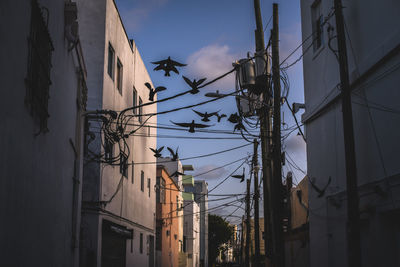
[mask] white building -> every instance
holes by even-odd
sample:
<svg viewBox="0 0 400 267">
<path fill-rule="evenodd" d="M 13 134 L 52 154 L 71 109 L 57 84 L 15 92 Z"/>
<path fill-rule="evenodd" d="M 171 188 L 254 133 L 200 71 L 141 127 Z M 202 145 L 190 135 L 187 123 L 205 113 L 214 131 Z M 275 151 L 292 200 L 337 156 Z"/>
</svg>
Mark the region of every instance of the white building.
<svg viewBox="0 0 400 267">
<path fill-rule="evenodd" d="M 360 203 L 361 231 L 361 245 L 363 266 L 400 266 L 400 235 L 399 198 L 400 168 L 398 151 L 400 151 L 400 118 L 399 113 L 400 85 L 400 29 L 399 25 L 400 1 L 381 0 L 383 1 L 343 1 L 347 48 L 352 98 L 355 144 Z M 320 195 L 309 186 L 309 210 L 311 267 L 328 266 L 347 266 L 346 220 L 346 181 L 344 153 L 342 110 L 341 109 L 339 67 L 333 51 L 337 49 L 335 16 L 328 18 L 327 23 L 322 24 L 326 17 L 333 12 L 333 0 L 301 0 L 302 33 L 304 42 L 303 49 L 304 82 L 306 110 L 302 120 L 306 126 L 308 169 L 308 175 L 313 183 L 322 189 L 328 184 L 325 194 Z M 314 30 L 314 38 L 308 38 Z"/>
<path fill-rule="evenodd" d="M 150 148 L 156 148 L 156 138 L 147 138 L 132 136 L 125 139 L 128 148 L 123 149 L 125 155 L 121 154 L 117 142 L 113 145 L 113 140 L 105 140 L 104 131 L 99 135 L 101 123 L 88 119 L 88 160 L 84 170 L 81 236 L 81 266 L 154 266 L 155 234 L 155 204 L 156 164 L 139 164 L 156 161 Z M 134 41 L 129 39 L 123 25 L 117 8 L 113 0 L 78 0 L 78 6 L 80 13 L 80 34 L 88 71 L 88 87 L 90 91 L 88 98 L 88 110 L 110 110 L 119 111 L 148 101 L 149 91 L 143 84 L 151 81 Z M 113 166 L 108 163 L 101 163 L 97 160 L 90 160 L 90 151 L 110 157 L 116 157 L 119 165 Z M 132 117 L 127 132 L 136 129 L 148 118 L 146 117 Z M 156 105 L 150 105 L 136 110 L 136 114 L 145 114 L 157 111 Z M 139 129 L 136 134 L 156 135 L 156 130 L 145 126 Z M 155 115 L 146 122 L 152 125 L 157 123 Z M 126 164 L 120 164 L 119 157 L 126 157 Z M 96 135 L 94 139 L 89 134 Z M 129 110 L 128 115 L 134 112 Z"/>
<path fill-rule="evenodd" d="M 200 208 L 200 267 L 208 267 L 208 185 L 206 181 L 202 180 L 196 180 L 194 183 L 195 200 L 198 204 Z"/>
<path fill-rule="evenodd" d="M 85 110 L 86 102 L 85 67 L 76 32 L 76 6 L 69 1 L 59 0 L 30 0 L 20 1 L 2 0 L 0 4 L 0 33 L 2 37 L 0 45 L 0 85 L 0 109 L 2 116 L 2 122 L 0 134 L 1 153 L 0 158 L 0 208 L 1 212 L 0 235 L 1 266 L 78 266 L 79 252 L 80 189 L 82 175 L 83 157 L 83 123 L 82 114 Z"/>
<path fill-rule="evenodd" d="M 184 226 L 183 230 L 184 238 L 184 250 L 187 254 L 187 267 L 199 267 L 200 265 L 200 209 L 198 204 L 194 200 L 192 193 L 183 193 L 184 203 Z"/>
</svg>

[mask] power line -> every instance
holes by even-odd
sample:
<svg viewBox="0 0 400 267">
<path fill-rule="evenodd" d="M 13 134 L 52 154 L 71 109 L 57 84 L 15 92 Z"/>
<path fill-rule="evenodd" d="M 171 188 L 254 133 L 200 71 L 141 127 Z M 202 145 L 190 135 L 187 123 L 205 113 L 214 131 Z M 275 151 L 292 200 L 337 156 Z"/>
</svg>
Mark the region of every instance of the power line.
<svg viewBox="0 0 400 267">
<path fill-rule="evenodd" d="M 194 159 L 207 157 L 216 155 L 228 152 L 245 147 L 251 144 L 245 144 L 240 146 L 239 146 L 224 150 L 207 154 L 203 155 L 195 156 L 186 158 L 178 159 L 181 161 L 189 160 Z M 166 161 L 162 161 L 148 162 L 130 163 L 127 164 L 131 165 L 135 165 L 152 164 L 156 164 L 169 163 L 172 161 L 170 160 Z"/>
</svg>

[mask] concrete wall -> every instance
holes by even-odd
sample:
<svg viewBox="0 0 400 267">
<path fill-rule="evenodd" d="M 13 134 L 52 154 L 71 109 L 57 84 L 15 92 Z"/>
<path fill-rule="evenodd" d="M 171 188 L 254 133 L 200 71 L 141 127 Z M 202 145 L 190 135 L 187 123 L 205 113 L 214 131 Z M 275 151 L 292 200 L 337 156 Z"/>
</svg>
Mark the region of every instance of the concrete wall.
<svg viewBox="0 0 400 267">
<path fill-rule="evenodd" d="M 133 88 L 135 87 L 138 95 L 144 103 L 148 101 L 148 89 L 144 86 L 145 82 L 152 83 L 134 41 L 129 41 L 117 9 L 113 0 L 78 0 L 78 7 L 83 10 L 84 16 L 81 33 L 84 52 L 88 55 L 87 65 L 89 71 L 93 76 L 88 83 L 91 93 L 89 97 L 89 107 L 95 109 L 108 109 L 120 111 L 133 105 Z M 128 177 L 122 177 L 119 171 L 119 166 L 111 166 L 107 164 L 91 163 L 85 169 L 84 193 L 85 200 L 94 203 L 101 201 L 108 201 L 117 189 L 118 184 L 122 179 L 122 186 L 113 199 L 100 213 L 97 224 L 101 225 L 103 219 L 114 221 L 135 231 L 131 249 L 131 241 L 127 239 L 126 266 L 145 266 L 149 265 L 150 250 L 154 250 L 147 241 L 149 236 L 155 237 L 155 204 L 156 164 L 139 164 L 145 162 L 151 162 L 156 161 L 148 147 L 156 147 L 156 138 L 146 138 L 130 136 L 127 142 L 130 150 L 129 158 Z M 115 50 L 115 74 L 117 57 L 123 65 L 123 73 L 122 94 L 117 89 L 116 74 L 113 81 L 107 72 L 109 42 Z M 101 253 L 101 227 L 89 224 L 88 228 L 100 229 L 89 238 L 96 241 L 87 242 L 96 255 L 95 260 L 98 267 L 100 263 Z M 144 236 L 145 248 L 143 253 L 139 253 L 139 237 L 141 232 Z M 143 107 L 143 114 L 156 112 L 156 105 Z M 143 126 L 136 134 L 150 133 L 154 135 L 156 131 Z M 101 152 L 100 140 L 101 136 L 97 135 L 97 143 L 93 141 L 94 151 Z M 138 118 L 133 118 L 130 123 L 137 126 L 129 126 L 128 131 L 137 128 L 139 123 Z M 141 171 L 144 171 L 144 191 L 141 190 Z M 152 117 L 147 123 L 154 125 L 157 121 L 156 117 Z M 85 216 L 98 216 L 90 215 L 89 208 L 85 210 Z M 120 153 L 115 147 L 115 154 Z M 151 183 L 148 187 L 148 178 Z M 131 110 L 126 114 L 132 114 Z M 118 221 L 118 217 L 124 219 Z"/>
<path fill-rule="evenodd" d="M 80 192 L 76 191 L 74 201 L 73 177 L 79 180 L 81 176 L 82 153 L 79 146 L 83 136 L 79 128 L 77 101 L 78 97 L 78 75 L 76 71 L 79 67 L 74 49 L 68 53 L 67 42 L 64 38 L 64 0 L 38 0 L 39 4 L 48 9 L 48 29 L 54 47 L 50 77 L 52 83 L 49 90 L 48 112 L 50 116 L 47 124 L 49 131 L 38 135 L 39 129 L 25 104 L 28 51 L 28 38 L 30 34 L 31 8 L 31 0 L 0 2 L 0 33 L 2 37 L 0 53 L 0 83 L 2 87 L 0 91 L 0 108 L 2 116 L 2 122 L 0 134 L 0 143 L 2 150 L 0 157 L 0 208 L 1 212 L 0 233 L 1 266 L 74 266 L 78 257 L 78 253 L 76 240 L 79 233 L 79 228 L 74 227 L 78 222 L 79 206 L 72 206 L 77 203 Z M 78 155 L 76 163 L 73 149 L 70 140 L 75 144 Z"/>
<path fill-rule="evenodd" d="M 397 87 L 400 81 L 400 72 L 398 68 L 400 57 L 398 48 L 386 61 L 385 56 L 400 44 L 400 31 L 398 27 L 398 15 L 400 11 L 400 2 L 387 0 L 379 1 L 361 1 L 343 1 L 346 26 L 348 31 L 347 48 L 349 63 L 350 83 L 355 84 L 352 89 L 353 115 L 358 177 L 360 188 L 360 209 L 362 214 L 362 249 L 364 266 L 397 266 L 400 262 L 396 255 L 387 252 L 400 247 L 385 237 L 387 233 L 376 235 L 373 229 L 383 229 L 398 236 L 399 230 L 388 222 L 385 218 L 395 216 L 392 220 L 399 220 L 392 212 L 398 208 L 398 190 L 400 166 L 397 153 L 400 148 L 398 137 L 400 133 L 400 117 L 397 112 L 389 109 L 397 109 L 400 92 Z M 315 115 L 332 99 L 341 92 L 336 88 L 339 83 L 339 68 L 335 56 L 328 46 L 327 24 L 324 28 L 324 44 L 320 50 L 314 52 L 312 48 L 303 57 L 306 112 L 303 116 L 303 121 L 306 125 L 308 175 L 315 184 L 322 188 L 332 179 L 324 196 L 318 197 L 316 192 L 309 187 L 311 266 L 347 266 L 346 257 L 346 198 L 344 193 L 346 186 L 341 102 L 336 100 L 323 114 Z M 302 29 L 303 41 L 311 34 L 311 1 L 302 0 L 301 5 Z M 325 17 L 331 12 L 333 1 L 321 0 L 322 10 Z M 311 38 L 303 45 L 303 52 L 311 43 Z M 375 192 L 376 185 L 385 193 L 380 195 Z M 328 22 L 336 28 L 334 17 Z M 332 39 L 331 45 L 336 49 L 336 39 Z M 362 75 L 373 66 L 374 68 L 366 76 Z M 364 212 L 368 207 L 375 212 Z"/>
</svg>

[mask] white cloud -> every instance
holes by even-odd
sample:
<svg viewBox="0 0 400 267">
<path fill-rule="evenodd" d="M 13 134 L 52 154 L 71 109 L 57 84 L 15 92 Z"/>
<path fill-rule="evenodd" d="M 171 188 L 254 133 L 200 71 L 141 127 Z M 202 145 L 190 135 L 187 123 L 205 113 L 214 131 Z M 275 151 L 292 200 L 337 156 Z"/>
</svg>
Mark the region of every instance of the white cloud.
<svg viewBox="0 0 400 267">
<path fill-rule="evenodd" d="M 125 0 L 117 0 L 117 2 L 121 16 L 123 20 L 124 25 L 128 31 L 138 31 L 143 23 L 144 23 L 152 12 L 166 4 L 168 0 L 143 0 L 135 1 L 134 6 L 132 6 L 132 2 Z"/>
<path fill-rule="evenodd" d="M 227 171 L 225 168 L 221 168 L 216 170 L 205 174 L 198 177 L 196 178 L 201 179 L 216 179 L 220 178 L 224 175 L 225 175 Z M 202 173 L 207 172 L 218 167 L 219 166 L 212 164 L 208 164 L 210 165 L 204 165 L 200 167 L 196 168 L 196 173 L 195 171 L 194 176 L 198 176 L 197 175 Z"/>
<path fill-rule="evenodd" d="M 223 74 L 232 69 L 232 63 L 238 58 L 230 50 L 229 45 L 222 45 L 215 44 L 204 47 L 190 55 L 187 60 L 188 66 L 188 70 L 189 74 L 194 76 L 193 78 L 199 79 L 204 77 L 211 80 Z M 234 74 L 231 74 L 215 83 L 214 89 L 216 86 L 221 90 L 232 90 L 234 87 Z"/>
</svg>

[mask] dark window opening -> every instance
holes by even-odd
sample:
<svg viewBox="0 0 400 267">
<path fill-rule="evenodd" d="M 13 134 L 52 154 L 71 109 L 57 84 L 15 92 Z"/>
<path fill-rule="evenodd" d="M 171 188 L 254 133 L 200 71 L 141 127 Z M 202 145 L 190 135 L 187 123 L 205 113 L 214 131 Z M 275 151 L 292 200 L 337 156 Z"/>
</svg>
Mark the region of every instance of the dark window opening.
<svg viewBox="0 0 400 267">
<path fill-rule="evenodd" d="M 143 254 L 143 233 L 140 233 L 140 254 Z"/>
<path fill-rule="evenodd" d="M 114 65 L 115 60 L 114 58 L 115 52 L 111 44 L 109 42 L 108 53 L 108 65 L 107 69 L 108 75 L 112 78 L 110 79 L 114 80 Z"/>
<path fill-rule="evenodd" d="M 122 91 L 123 75 L 123 66 L 118 57 L 117 62 L 117 88 L 120 94 L 122 95 Z"/>
<path fill-rule="evenodd" d="M 140 123 L 141 122 L 142 122 L 143 107 L 142 109 L 142 107 L 139 107 L 139 115 L 138 113 L 139 117 L 138 119 Z M 144 103 L 143 102 L 141 98 L 140 96 L 139 99 L 139 106 L 140 106 Z"/>
<path fill-rule="evenodd" d="M 134 86 L 133 88 L 133 92 L 132 97 L 133 103 L 132 101 L 132 106 L 135 107 L 137 106 L 137 92 Z M 133 114 L 137 114 L 137 109 L 135 108 L 132 109 Z"/>
<path fill-rule="evenodd" d="M 132 185 L 135 181 L 135 164 L 132 160 Z"/>
<path fill-rule="evenodd" d="M 128 158 L 126 154 L 122 152 L 120 154 L 120 172 L 123 176 L 128 177 L 128 161 L 127 163 Z"/>
<path fill-rule="evenodd" d="M 145 172 L 141 171 L 141 191 L 144 192 L 144 173 Z"/>
<path fill-rule="evenodd" d="M 148 195 L 150 198 L 151 192 L 151 188 L 150 190 L 151 185 L 151 181 L 149 177 L 147 180 Z"/>
<path fill-rule="evenodd" d="M 26 84 L 26 94 L 25 103 L 30 111 L 31 114 L 39 124 L 39 132 L 48 132 L 47 124 L 47 120 L 49 116 L 48 111 L 49 88 L 51 84 L 50 73 L 52 67 L 51 62 L 52 53 L 54 49 L 48 30 L 48 16 L 45 20 L 41 9 L 37 1 L 33 0 L 32 3 L 31 17 L 30 34 L 28 40 L 28 58 Z"/>
</svg>

